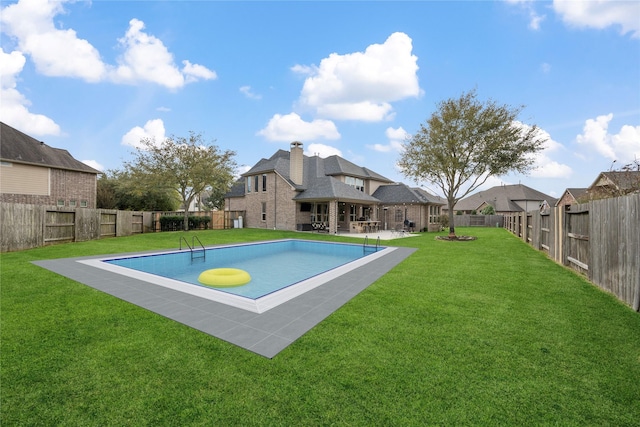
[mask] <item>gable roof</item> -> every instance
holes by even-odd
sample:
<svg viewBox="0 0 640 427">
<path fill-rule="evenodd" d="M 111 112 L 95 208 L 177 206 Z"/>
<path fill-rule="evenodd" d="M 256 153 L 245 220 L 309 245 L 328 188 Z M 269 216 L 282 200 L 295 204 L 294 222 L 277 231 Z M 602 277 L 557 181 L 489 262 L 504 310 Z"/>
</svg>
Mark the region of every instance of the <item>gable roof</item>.
<svg viewBox="0 0 640 427">
<path fill-rule="evenodd" d="M 562 196 L 558 199 L 557 200 L 555 205 L 557 206 L 561 202 L 565 195 L 569 194 L 574 201 L 578 201 L 580 197 L 582 197 L 587 192 L 587 188 L 567 188 L 564 192 Z"/>
<path fill-rule="evenodd" d="M 67 150 L 54 148 L 47 145 L 43 142 L 37 140 L 0 121 L 0 158 L 4 161 L 53 168 L 97 174 L 101 172 L 73 158 Z"/>
<path fill-rule="evenodd" d="M 395 184 L 384 185 L 380 186 L 373 194 L 374 197 L 386 204 L 399 204 L 403 203 L 407 204 L 418 203 L 424 204 L 428 203 L 435 204 L 445 204 L 438 196 L 432 195 L 420 188 L 412 188 L 403 183 L 393 183 Z"/>
<path fill-rule="evenodd" d="M 479 192 L 460 200 L 454 207 L 454 210 L 469 211 L 476 210 L 484 203 L 491 205 L 498 212 L 520 212 L 525 210 L 516 203 L 518 201 L 528 201 L 541 202 L 546 201 L 551 205 L 556 204 L 556 199 L 550 196 L 531 188 L 521 184 L 507 185 L 497 186 Z"/>
<path fill-rule="evenodd" d="M 606 186 L 613 187 L 621 192 L 625 192 L 640 189 L 640 171 L 610 171 L 606 172 L 601 172 L 593 183 L 587 190 L 591 190 L 597 187 Z"/>
<path fill-rule="evenodd" d="M 247 176 L 270 172 L 276 172 L 282 177 L 293 187 L 300 192 L 294 199 L 301 201 L 306 200 L 338 199 L 348 201 L 377 202 L 377 199 L 339 180 L 335 176 L 347 175 L 365 179 L 373 179 L 383 182 L 390 183 L 394 182 L 387 178 L 366 168 L 358 166 L 351 162 L 336 155 L 323 158 L 316 156 L 309 157 L 303 154 L 303 185 L 296 185 L 290 178 L 290 152 L 280 149 L 269 158 L 259 160 L 253 167 L 243 174 L 241 179 L 236 182 L 226 197 L 240 197 L 245 193 L 242 184 Z"/>
</svg>

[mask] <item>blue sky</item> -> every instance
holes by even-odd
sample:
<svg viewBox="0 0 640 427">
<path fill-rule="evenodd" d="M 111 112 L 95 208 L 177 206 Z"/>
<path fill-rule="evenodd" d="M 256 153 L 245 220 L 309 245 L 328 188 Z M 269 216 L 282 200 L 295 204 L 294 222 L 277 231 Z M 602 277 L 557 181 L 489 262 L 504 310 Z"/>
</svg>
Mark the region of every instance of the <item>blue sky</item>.
<svg viewBox="0 0 640 427">
<path fill-rule="evenodd" d="M 528 174 L 493 177 L 483 186 L 521 183 L 558 198 L 566 188 L 590 186 L 599 172 L 640 159 L 640 1 L 485 1 L 465 2 L 405 1 L 252 2 L 190 1 L 70 1 L 22 0 L 2 3 L 0 69 L 2 79 L 0 117 L 2 121 L 101 170 L 121 168 L 141 137 L 187 136 L 193 130 L 223 149 L 234 149 L 241 172 L 295 140 L 303 141 L 306 154 L 339 155 L 396 181 L 416 185 L 396 168 L 403 139 L 418 130 L 440 101 L 476 89 L 479 99 L 524 107 L 519 119 L 525 125 L 537 124 L 549 139 L 544 150 L 536 158 L 537 169 Z M 418 184 L 437 193 L 437 189 L 425 183 Z"/>
</svg>

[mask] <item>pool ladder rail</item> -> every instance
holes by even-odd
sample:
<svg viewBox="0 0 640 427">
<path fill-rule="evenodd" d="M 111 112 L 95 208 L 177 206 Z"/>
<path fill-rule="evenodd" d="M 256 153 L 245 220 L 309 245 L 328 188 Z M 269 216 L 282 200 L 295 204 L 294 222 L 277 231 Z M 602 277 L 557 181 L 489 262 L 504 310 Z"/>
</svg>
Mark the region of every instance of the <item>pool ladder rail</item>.
<svg viewBox="0 0 640 427">
<path fill-rule="evenodd" d="M 183 250 L 182 242 L 189 248 L 191 255 L 192 262 L 194 258 L 203 258 L 203 260 L 206 260 L 206 252 L 205 248 L 198 237 L 194 235 L 192 238 L 192 242 L 190 246 L 188 242 L 184 236 L 181 236 L 180 241 L 180 250 Z M 196 240 L 200 247 L 196 249 Z M 200 256 L 197 254 L 203 254 Z"/>
<path fill-rule="evenodd" d="M 377 252 L 379 250 L 380 244 L 380 238 L 378 235 L 375 246 L 369 244 L 369 240 L 367 235 L 365 238 L 363 244 L 363 253 L 366 253 L 367 251 L 368 250 L 373 252 Z"/>
</svg>

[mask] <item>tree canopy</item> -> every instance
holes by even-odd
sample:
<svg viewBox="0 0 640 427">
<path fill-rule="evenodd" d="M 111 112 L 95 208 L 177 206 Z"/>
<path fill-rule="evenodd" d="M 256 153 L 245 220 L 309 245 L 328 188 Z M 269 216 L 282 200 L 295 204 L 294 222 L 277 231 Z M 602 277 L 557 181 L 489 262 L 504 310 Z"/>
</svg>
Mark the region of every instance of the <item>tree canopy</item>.
<svg viewBox="0 0 640 427">
<path fill-rule="evenodd" d="M 490 176 L 503 175 L 512 171 L 525 173 L 533 167 L 534 159 L 533 154 L 541 150 L 545 141 L 536 125 L 528 126 L 516 120 L 524 107 L 514 107 L 499 104 L 491 100 L 483 102 L 477 99 L 477 94 L 474 90 L 463 94 L 458 98 L 451 98 L 439 103 L 435 111 L 420 127 L 419 131 L 405 142 L 399 165 L 404 175 L 418 182 L 426 181 L 440 188 L 447 199 L 450 235 L 455 235 L 453 206 L 460 200 L 483 184 Z"/>
<path fill-rule="evenodd" d="M 141 190 L 146 191 L 153 189 L 172 189 L 177 192 L 185 210 L 184 219 L 184 229 L 188 231 L 188 212 L 191 202 L 206 190 L 216 193 L 225 192 L 229 189 L 233 181 L 233 176 L 236 165 L 234 158 L 236 152 L 229 150 L 223 151 L 214 144 L 206 144 L 201 134 L 190 132 L 188 137 L 180 137 L 172 136 L 158 143 L 152 139 L 142 139 L 133 161 L 124 163 L 125 171 L 134 179 Z"/>
<path fill-rule="evenodd" d="M 172 189 L 158 187 L 150 188 L 141 188 L 136 181 L 128 173 L 118 170 L 109 170 L 101 174 L 97 182 L 97 208 L 142 211 L 173 211 L 177 209 L 180 203 L 177 191 Z"/>
</svg>

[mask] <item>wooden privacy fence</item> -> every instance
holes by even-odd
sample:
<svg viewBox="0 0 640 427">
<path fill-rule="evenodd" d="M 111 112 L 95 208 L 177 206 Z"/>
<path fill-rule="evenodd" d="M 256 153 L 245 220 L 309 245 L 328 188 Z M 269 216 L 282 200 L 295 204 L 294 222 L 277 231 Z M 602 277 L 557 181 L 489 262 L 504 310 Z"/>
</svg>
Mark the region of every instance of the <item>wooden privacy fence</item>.
<svg viewBox="0 0 640 427">
<path fill-rule="evenodd" d="M 535 211 L 505 216 L 505 227 L 538 250 L 544 251 L 557 262 L 578 271 L 599 287 L 612 293 L 635 310 L 640 312 L 640 194 L 632 194 L 621 197 L 590 201 L 584 204 L 563 206 L 543 211 Z"/>
<path fill-rule="evenodd" d="M 1 239 L 0 252 L 17 251 L 59 243 L 84 241 L 110 237 L 117 237 L 157 231 L 161 231 L 159 218 L 164 215 L 183 215 L 183 212 L 148 212 L 79 208 L 72 208 L 12 203 L 0 203 L 0 211 Z M 211 218 L 208 228 L 213 229 L 234 228 L 234 220 L 245 215 L 244 211 L 214 211 L 212 212 L 189 212 L 189 216 L 207 216 Z"/>
<path fill-rule="evenodd" d="M 0 203 L 1 241 L 1 252 L 16 251 L 59 243 L 85 241 L 108 237 L 124 236 L 151 231 L 151 213 L 141 212 L 79 208 L 60 208 L 53 206 L 32 205 L 8 203 Z"/>
</svg>

